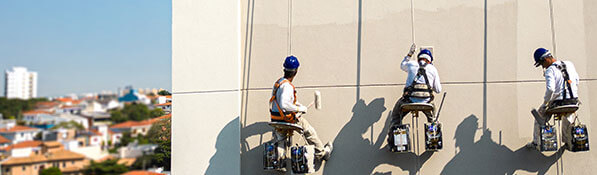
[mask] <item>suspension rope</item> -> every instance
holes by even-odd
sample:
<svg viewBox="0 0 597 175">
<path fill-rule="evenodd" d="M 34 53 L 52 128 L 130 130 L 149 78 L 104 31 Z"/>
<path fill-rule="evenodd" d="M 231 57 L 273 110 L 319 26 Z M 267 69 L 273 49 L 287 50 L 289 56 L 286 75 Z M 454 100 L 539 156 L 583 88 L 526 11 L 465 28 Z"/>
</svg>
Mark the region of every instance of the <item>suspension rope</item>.
<svg viewBox="0 0 597 175">
<path fill-rule="evenodd" d="M 554 21 L 554 13 L 553 4 L 552 0 L 549 0 L 550 19 L 551 35 L 553 51 L 552 54 L 555 56 L 553 57 L 557 57 L 556 52 L 557 51 L 556 46 L 555 26 Z M 559 151 L 555 154 L 558 154 L 558 157 L 560 157 L 557 165 L 557 174 L 563 174 L 563 159 L 562 159 Z M 560 124 L 561 120 L 559 121 L 555 121 L 555 118 L 553 122 L 557 122 L 558 128 L 559 129 L 561 130 L 562 129 Z M 559 135 L 559 138 L 562 138 L 562 135 L 558 132 L 555 134 Z M 561 142 L 558 144 L 561 146 L 562 144 L 560 139 L 558 139 L 557 142 Z"/>
<path fill-rule="evenodd" d="M 412 43 L 415 43 L 415 36 L 414 21 L 414 0 L 411 0 L 411 31 L 412 39 Z"/>
<path fill-rule="evenodd" d="M 556 42 L 555 29 L 554 18 L 554 14 L 552 0 L 549 1 L 550 15 L 550 22 L 551 26 L 552 42 L 553 51 L 552 53 L 555 57 L 556 55 Z"/>
<path fill-rule="evenodd" d="M 288 46 L 287 54 L 290 55 L 292 54 L 292 0 L 288 0 L 288 29 L 287 36 Z"/>
</svg>

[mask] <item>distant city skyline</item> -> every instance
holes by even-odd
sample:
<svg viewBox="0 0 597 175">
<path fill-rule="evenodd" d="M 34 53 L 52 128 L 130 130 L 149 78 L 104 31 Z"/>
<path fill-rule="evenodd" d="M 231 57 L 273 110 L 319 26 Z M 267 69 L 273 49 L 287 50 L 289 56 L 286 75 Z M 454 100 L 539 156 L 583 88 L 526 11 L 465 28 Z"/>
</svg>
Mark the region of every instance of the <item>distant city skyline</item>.
<svg viewBox="0 0 597 175">
<path fill-rule="evenodd" d="M 0 1 L 0 39 L 0 70 L 4 72 L 15 67 L 23 67 L 38 73 L 38 97 L 47 97 L 64 96 L 70 94 L 97 93 L 103 91 L 116 91 L 130 85 L 136 89 L 141 88 L 163 88 L 171 91 L 171 1 L 147 1 L 139 0 L 119 1 L 115 0 L 101 1 L 89 1 L 59 0 L 55 1 Z M 5 87 L 5 82 L 1 81 L 0 86 Z M 1 95 L 5 96 L 3 87 Z"/>
</svg>

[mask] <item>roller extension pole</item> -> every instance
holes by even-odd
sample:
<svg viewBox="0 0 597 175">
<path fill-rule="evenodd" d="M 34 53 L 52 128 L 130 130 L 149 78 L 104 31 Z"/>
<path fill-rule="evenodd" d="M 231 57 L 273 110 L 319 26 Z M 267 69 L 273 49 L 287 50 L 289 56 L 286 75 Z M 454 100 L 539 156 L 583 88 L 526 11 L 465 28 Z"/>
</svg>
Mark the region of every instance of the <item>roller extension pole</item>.
<svg viewBox="0 0 597 175">
<path fill-rule="evenodd" d="M 446 96 L 447 92 L 444 92 L 441 103 L 440 102 L 440 106 L 439 108 L 436 116 L 435 121 L 438 121 L 442 107 L 443 107 L 444 100 Z"/>
</svg>

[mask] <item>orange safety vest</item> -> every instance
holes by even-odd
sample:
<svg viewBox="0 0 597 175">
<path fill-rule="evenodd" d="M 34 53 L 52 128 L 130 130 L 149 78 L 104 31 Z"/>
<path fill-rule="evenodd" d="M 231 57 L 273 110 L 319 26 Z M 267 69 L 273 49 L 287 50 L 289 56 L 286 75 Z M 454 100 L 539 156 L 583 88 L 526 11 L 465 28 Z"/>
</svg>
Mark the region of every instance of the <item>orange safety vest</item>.
<svg viewBox="0 0 597 175">
<path fill-rule="evenodd" d="M 273 103 L 275 99 L 276 103 L 276 106 L 278 110 L 278 114 L 276 116 L 274 113 L 270 108 L 271 118 L 273 120 L 283 121 L 291 123 L 295 123 L 297 122 L 296 117 L 296 112 L 290 112 L 286 114 L 285 115 L 279 105 L 279 101 L 277 101 L 276 96 L 278 88 L 279 90 L 280 85 L 285 83 L 287 82 L 293 87 L 294 95 L 294 99 L 293 103 L 296 104 L 296 90 L 294 86 L 289 80 L 282 78 L 276 81 L 273 92 L 272 97 L 271 96 L 269 103 Z"/>
</svg>

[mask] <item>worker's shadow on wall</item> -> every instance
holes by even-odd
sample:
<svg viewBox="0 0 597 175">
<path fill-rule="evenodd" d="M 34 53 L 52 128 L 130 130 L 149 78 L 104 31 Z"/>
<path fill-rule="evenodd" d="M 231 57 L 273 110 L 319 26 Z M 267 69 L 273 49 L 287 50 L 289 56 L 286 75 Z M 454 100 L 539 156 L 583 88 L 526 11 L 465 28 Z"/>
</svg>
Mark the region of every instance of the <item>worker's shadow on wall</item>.
<svg viewBox="0 0 597 175">
<path fill-rule="evenodd" d="M 415 174 L 420 166 L 430 158 L 433 152 L 426 152 L 419 156 L 413 153 L 402 153 L 398 154 L 390 152 L 387 146 L 382 147 L 386 141 L 388 131 L 391 119 L 389 115 L 384 123 L 384 128 L 380 131 L 371 132 L 378 134 L 375 141 L 364 138 L 363 135 L 367 133 L 370 126 L 379 121 L 382 114 L 386 109 L 384 106 L 385 98 L 377 98 L 367 105 L 361 98 L 352 108 L 353 115 L 350 121 L 344 126 L 336 137 L 333 143 L 334 147 L 330 160 L 324 164 L 324 174 L 391 174 L 391 172 L 381 173 L 377 172 L 373 172 L 378 165 L 387 164 L 399 167 L 403 170 L 407 171 L 411 174 Z M 417 166 L 417 159 L 419 159 L 419 166 Z"/>
<path fill-rule="evenodd" d="M 549 169 L 562 155 L 563 149 L 558 150 L 558 152 L 554 153 L 550 156 L 546 156 L 538 151 L 524 146 L 514 151 L 505 146 L 498 144 L 491 139 L 491 131 L 487 129 L 483 131 L 481 138 L 475 142 L 474 139 L 475 134 L 479 129 L 478 118 L 474 115 L 470 115 L 461 122 L 456 129 L 455 136 L 455 145 L 457 153 L 446 165 L 441 173 L 446 175 L 475 174 L 513 174 L 517 170 L 522 170 L 530 172 L 536 172 L 539 174 L 545 174 Z"/>
<path fill-rule="evenodd" d="M 216 153 L 210 158 L 209 165 L 205 173 L 207 175 L 235 174 L 238 173 L 238 169 L 231 167 L 231 163 L 233 165 L 238 162 L 237 156 L 239 147 L 238 142 L 238 137 L 239 127 L 240 121 L 238 116 L 235 119 L 226 124 L 224 128 L 220 132 L 217 137 L 216 146 Z M 195 134 L 202 134 L 200 133 L 192 133 Z"/>
</svg>

